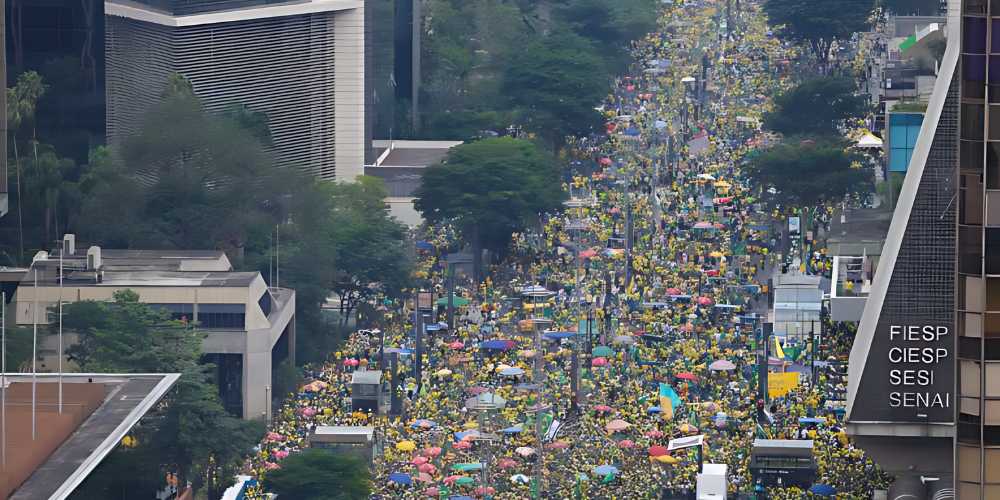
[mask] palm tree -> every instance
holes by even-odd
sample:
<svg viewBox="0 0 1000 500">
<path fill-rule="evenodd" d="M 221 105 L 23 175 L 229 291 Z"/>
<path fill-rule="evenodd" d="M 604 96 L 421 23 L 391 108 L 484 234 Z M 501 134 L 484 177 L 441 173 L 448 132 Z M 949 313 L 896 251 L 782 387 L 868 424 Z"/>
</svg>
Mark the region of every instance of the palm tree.
<svg viewBox="0 0 1000 500">
<path fill-rule="evenodd" d="M 7 113 L 8 129 L 12 135 L 12 143 L 15 160 L 15 172 L 17 184 L 17 200 L 19 244 L 19 258 L 22 262 L 24 258 L 24 245 L 21 180 L 20 159 L 17 140 L 18 131 L 23 124 L 32 123 L 32 141 L 35 145 L 35 158 L 37 163 L 37 151 L 36 130 L 34 124 L 34 120 L 38 102 L 48 88 L 43 82 L 41 77 L 36 71 L 28 71 L 20 74 L 14 87 L 7 89 Z"/>
</svg>

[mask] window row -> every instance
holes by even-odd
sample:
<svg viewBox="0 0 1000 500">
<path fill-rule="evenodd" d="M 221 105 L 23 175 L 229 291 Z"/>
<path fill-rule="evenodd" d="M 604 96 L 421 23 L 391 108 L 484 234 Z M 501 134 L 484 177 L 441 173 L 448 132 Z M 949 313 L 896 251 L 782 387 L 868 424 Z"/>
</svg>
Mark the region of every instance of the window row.
<svg viewBox="0 0 1000 500">
<path fill-rule="evenodd" d="M 981 451 L 978 447 L 962 446 L 958 446 L 957 452 L 958 470 L 959 481 L 978 482 L 982 482 L 980 474 L 983 468 L 988 482 L 1000 482 L 1000 449 L 988 449 Z M 974 498 L 978 498 L 977 494 Z"/>
</svg>

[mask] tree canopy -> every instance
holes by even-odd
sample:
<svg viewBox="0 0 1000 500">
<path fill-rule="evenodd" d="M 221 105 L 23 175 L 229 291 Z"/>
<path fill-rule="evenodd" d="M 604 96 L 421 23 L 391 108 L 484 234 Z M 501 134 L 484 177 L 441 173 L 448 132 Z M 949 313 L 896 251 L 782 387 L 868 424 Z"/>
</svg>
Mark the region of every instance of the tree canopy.
<svg viewBox="0 0 1000 500">
<path fill-rule="evenodd" d="M 368 500 L 371 489 L 371 478 L 367 465 L 360 459 L 351 455 L 336 454 L 329 450 L 310 448 L 291 455 L 282 461 L 280 469 L 268 473 L 265 479 L 265 486 L 269 492 L 277 494 L 281 498 L 292 498 L 300 500 Z"/>
<path fill-rule="evenodd" d="M 812 49 L 819 63 L 824 66 L 828 61 L 831 45 L 836 41 L 849 39 L 854 33 L 866 31 L 868 24 L 868 18 L 874 7 L 874 0 L 766 0 L 764 7 L 772 25 L 781 27 L 777 34 L 794 41 L 808 43 Z"/>
<path fill-rule="evenodd" d="M 521 120 L 528 129 L 539 134 L 556 150 L 560 148 L 565 137 L 569 135 L 586 135 L 600 126 L 602 122 L 600 114 L 594 109 L 606 95 L 607 83 L 607 74 L 602 60 L 593 54 L 590 41 L 571 32 L 558 32 L 528 44 L 516 64 L 509 66 L 503 80 L 504 93 L 510 96 L 514 105 L 523 109 Z"/>
<path fill-rule="evenodd" d="M 426 169 L 416 195 L 415 206 L 428 222 L 452 221 L 461 230 L 464 240 L 473 247 L 474 258 L 478 257 L 480 248 L 503 249 L 508 244 L 512 233 L 535 221 L 540 214 L 558 209 L 565 197 L 557 169 L 552 158 L 542 153 L 535 144 L 528 141 L 508 138 L 496 138 L 483 140 L 458 146 L 450 150 L 444 162 Z M 478 274 L 479 264 L 478 259 L 475 264 Z"/>
<path fill-rule="evenodd" d="M 837 200 L 849 194 L 870 191 L 870 172 L 856 165 L 854 156 L 845 151 L 845 144 L 834 140 L 823 140 L 819 142 L 810 140 L 800 141 L 790 140 L 776 146 L 753 159 L 748 167 L 750 178 L 763 189 L 774 188 L 784 202 L 806 208 L 816 206 L 823 201 Z"/>
<path fill-rule="evenodd" d="M 838 133 L 838 128 L 848 119 L 863 115 L 866 105 L 865 97 L 855 94 L 856 86 L 854 80 L 849 77 L 821 77 L 805 81 L 776 97 L 774 111 L 765 115 L 764 126 L 773 131 L 788 135 L 801 134 L 834 135 Z"/>
</svg>

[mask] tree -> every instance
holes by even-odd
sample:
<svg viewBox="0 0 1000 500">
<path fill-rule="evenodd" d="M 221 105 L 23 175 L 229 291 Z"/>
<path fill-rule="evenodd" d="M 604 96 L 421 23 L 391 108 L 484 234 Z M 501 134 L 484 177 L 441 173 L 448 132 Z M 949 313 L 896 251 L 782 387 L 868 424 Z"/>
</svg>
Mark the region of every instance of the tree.
<svg viewBox="0 0 1000 500">
<path fill-rule="evenodd" d="M 833 135 L 838 134 L 838 129 L 846 120 L 863 114 L 866 108 L 865 98 L 855 94 L 856 86 L 851 77 L 822 77 L 805 81 L 775 98 L 775 110 L 765 116 L 764 123 L 765 127 L 776 132 L 788 135 L 800 134 Z"/>
<path fill-rule="evenodd" d="M 83 301 L 64 306 L 64 327 L 80 333 L 80 342 L 68 350 L 83 371 L 119 373 L 181 373 L 173 389 L 164 399 L 157 416 L 135 431 L 139 446 L 138 450 L 125 450 L 134 460 L 115 463 L 136 465 L 134 461 L 142 457 L 152 461 L 134 469 L 157 475 L 161 469 L 178 471 L 181 481 L 191 480 L 198 484 L 202 475 L 196 473 L 217 466 L 223 471 L 217 476 L 226 477 L 235 470 L 243 456 L 257 441 L 263 432 L 263 426 L 257 422 L 244 421 L 226 413 L 219 399 L 218 390 L 211 380 L 212 365 L 200 363 L 203 335 L 190 324 L 170 320 L 166 312 L 139 302 L 137 294 L 129 289 L 114 293 L 114 303 Z M 122 480 L 138 480 L 120 473 Z M 160 478 L 148 478 L 155 483 Z"/>
<path fill-rule="evenodd" d="M 780 27 L 778 34 L 795 42 L 808 43 L 821 67 L 825 67 L 829 60 L 830 48 L 835 41 L 849 39 L 855 32 L 867 31 L 868 17 L 874 6 L 874 0 L 827 0 L 818 2 L 814 0 L 766 0 L 764 7 L 772 25 Z"/>
<path fill-rule="evenodd" d="M 15 175 L 17 186 L 17 199 L 19 251 L 19 259 L 23 261 L 24 253 L 23 208 L 21 204 L 23 190 L 22 188 L 20 158 L 18 146 L 18 130 L 26 123 L 32 124 L 32 136 L 34 140 L 35 134 L 34 120 L 38 102 L 47 90 L 38 72 L 28 71 L 19 75 L 15 87 L 7 89 L 7 114 L 8 128 L 11 132 L 12 138 L 11 144 L 13 151 L 15 163 Z M 12 12 L 16 11 L 18 20 L 20 16 L 20 5 L 15 2 L 12 6 Z M 14 39 L 19 39 L 21 35 L 16 35 Z M 19 45 L 16 51 L 20 50 Z"/>
<path fill-rule="evenodd" d="M 787 141 L 774 147 L 752 160 L 749 166 L 749 174 L 752 180 L 763 189 L 775 188 L 783 200 L 808 210 L 824 201 L 838 200 L 849 194 L 864 192 L 870 187 L 871 173 L 859 166 L 854 155 L 846 152 L 844 143 L 831 140 L 815 141 L 807 140 L 801 142 Z"/>
<path fill-rule="evenodd" d="M 302 500 L 367 500 L 371 491 L 370 473 L 366 464 L 360 459 L 352 456 L 336 454 L 328 450 L 311 448 L 291 455 L 282 461 L 280 469 L 271 472 L 266 476 L 264 484 L 267 491 L 277 494 L 281 498 L 292 498 Z"/>
<path fill-rule="evenodd" d="M 571 32 L 562 31 L 534 41 L 525 47 L 517 63 L 509 66 L 503 80 L 503 91 L 522 112 L 522 120 L 528 129 L 539 134 L 558 152 L 567 135 L 586 135 L 600 126 L 602 120 L 595 108 L 606 95 L 608 74 L 603 62 L 594 53 L 592 42 Z"/>
<path fill-rule="evenodd" d="M 415 206 L 430 223 L 452 221 L 461 230 L 464 240 L 473 247 L 475 277 L 481 276 L 481 250 L 486 242 L 491 249 L 504 249 L 514 231 L 518 231 L 537 219 L 540 214 L 555 210 L 560 207 L 565 195 L 561 187 L 559 173 L 552 159 L 545 155 L 531 142 L 508 138 L 496 138 L 461 145 L 451 149 L 443 163 L 430 167 L 424 171 L 420 186 L 415 194 Z"/>
<path fill-rule="evenodd" d="M 115 174 L 103 196 L 90 197 L 84 207 L 83 232 L 96 241 L 125 238 L 117 243 L 129 247 L 142 246 L 160 248 L 214 248 L 227 250 L 237 263 L 242 262 L 246 243 L 254 226 L 276 224 L 275 211 L 298 178 L 298 173 L 277 171 L 259 136 L 266 130 L 266 120 L 238 108 L 228 115 L 216 116 L 207 113 L 186 80 L 176 75 L 169 82 L 163 100 L 145 115 L 140 132 L 126 141 L 122 148 Z M 125 223 L 130 229 L 122 232 L 117 226 Z"/>
</svg>

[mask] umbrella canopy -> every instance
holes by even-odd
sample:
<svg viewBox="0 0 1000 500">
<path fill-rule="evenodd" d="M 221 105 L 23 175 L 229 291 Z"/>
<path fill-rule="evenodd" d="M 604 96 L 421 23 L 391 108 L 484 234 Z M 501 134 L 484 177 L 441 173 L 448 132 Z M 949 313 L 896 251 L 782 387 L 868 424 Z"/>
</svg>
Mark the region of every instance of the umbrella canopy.
<svg viewBox="0 0 1000 500">
<path fill-rule="evenodd" d="M 512 340 L 506 340 L 497 339 L 485 341 L 480 344 L 481 349 L 506 351 L 514 347 L 517 344 Z"/>
<path fill-rule="evenodd" d="M 496 394 L 486 392 L 488 393 L 482 393 L 472 398 L 466 400 L 465 405 L 467 408 L 475 410 L 482 409 L 498 409 L 506 406 L 506 400 L 502 397 Z"/>
<path fill-rule="evenodd" d="M 647 432 L 646 431 L 645 436 L 649 438 L 655 439 L 664 437 L 665 435 L 662 431 L 656 430 L 655 429 Z"/>
<path fill-rule="evenodd" d="M 607 366 L 608 362 L 607 358 L 601 357 L 596 357 L 591 361 L 592 366 L 596 367 L 600 367 Z"/>
<path fill-rule="evenodd" d="M 452 375 L 453 372 L 449 369 L 445 368 L 443 368 L 433 373 L 435 376 L 440 377 L 446 377 Z"/>
<path fill-rule="evenodd" d="M 598 357 L 609 357 L 614 355 L 614 351 L 611 347 L 607 346 L 596 346 L 592 352 L 593 356 Z"/>
<path fill-rule="evenodd" d="M 515 367 L 509 367 L 500 371 L 500 375 L 513 377 L 514 376 L 519 376 L 524 375 L 525 371 L 523 369 Z"/>
<path fill-rule="evenodd" d="M 515 483 L 528 484 L 530 481 L 530 477 L 527 476 L 522 474 L 516 474 L 512 476 L 511 475 L 510 480 Z"/>
<path fill-rule="evenodd" d="M 528 447 L 519 447 L 515 449 L 515 453 L 523 457 L 526 457 L 531 455 L 535 453 L 535 452 L 534 448 Z"/>
<path fill-rule="evenodd" d="M 715 227 L 712 223 L 702 221 L 704 222 L 699 222 L 694 225 L 693 228 L 698 229 L 715 229 Z"/>
<path fill-rule="evenodd" d="M 627 449 L 631 449 L 635 447 L 635 443 L 633 441 L 629 440 L 626 439 L 619 442 L 618 445 L 620 448 Z"/>
<path fill-rule="evenodd" d="M 463 450 L 467 450 L 472 448 L 472 443 L 469 441 L 458 441 L 453 447 L 454 449 Z"/>
<path fill-rule="evenodd" d="M 798 419 L 799 424 L 822 424 L 826 422 L 826 419 L 820 418 L 811 417 L 809 418 L 803 417 Z"/>
<path fill-rule="evenodd" d="M 601 476 L 614 475 L 618 473 L 619 469 L 612 465 L 605 464 L 596 467 L 591 470 L 594 475 Z"/>
<path fill-rule="evenodd" d="M 420 428 L 427 429 L 436 427 L 439 425 L 435 421 L 424 419 L 418 419 L 411 424 L 411 428 Z"/>
<path fill-rule="evenodd" d="M 682 294 L 682 292 L 679 288 L 673 287 L 666 289 L 666 294 L 671 296 L 680 295 Z"/>
<path fill-rule="evenodd" d="M 422 455 L 429 457 L 434 457 L 439 456 L 442 452 L 442 447 L 429 447 L 422 450 Z"/>
<path fill-rule="evenodd" d="M 566 449 L 570 446 L 569 443 L 562 441 L 554 441 L 556 442 L 549 443 L 545 445 L 545 449 L 556 450 L 561 450 Z"/>
<path fill-rule="evenodd" d="M 612 432 L 616 432 L 626 430 L 632 425 L 620 419 L 616 419 L 609 422 L 606 426 L 606 430 Z"/>
<path fill-rule="evenodd" d="M 458 350 L 464 348 L 464 343 L 463 343 L 459 341 L 455 341 L 448 344 L 449 348 L 453 349 L 454 350 Z"/>
<path fill-rule="evenodd" d="M 397 472 L 389 474 L 388 479 L 391 482 L 403 485 L 412 485 L 412 480 L 410 475 L 405 473 Z"/>
<path fill-rule="evenodd" d="M 429 487 L 424 490 L 424 494 L 428 496 L 429 497 L 437 497 L 441 494 L 439 488 L 435 487 Z"/>
<path fill-rule="evenodd" d="M 416 450 L 416 443 L 413 441 L 407 440 L 396 443 L 395 448 L 400 451 L 408 452 Z"/>
<path fill-rule="evenodd" d="M 824 484 L 815 484 L 810 488 L 810 492 L 816 495 L 825 496 L 833 496 L 837 493 L 836 489 L 832 486 Z"/>
<path fill-rule="evenodd" d="M 503 429 L 499 432 L 506 434 L 517 434 L 523 432 L 524 428 L 523 424 L 519 424 Z"/>
<path fill-rule="evenodd" d="M 649 447 L 648 452 L 649 456 L 655 457 L 669 454 L 667 448 L 661 445 L 656 445 Z"/>
<path fill-rule="evenodd" d="M 429 473 L 425 472 L 419 472 L 419 473 L 415 479 L 418 481 L 428 483 L 433 482 L 433 478 L 432 477 Z M 429 465 L 431 464 L 427 464 L 425 465 Z"/>
<path fill-rule="evenodd" d="M 452 466 L 452 470 L 463 472 L 474 471 L 480 470 L 484 467 L 482 463 L 460 463 Z"/>
<path fill-rule="evenodd" d="M 509 458 L 505 458 L 497 461 L 497 466 L 502 469 L 508 469 L 516 467 L 519 463 L 517 461 Z"/>
<path fill-rule="evenodd" d="M 736 367 L 735 364 L 728 360 L 722 359 L 714 362 L 709 365 L 709 369 L 713 371 L 728 371 L 735 370 Z"/>
<path fill-rule="evenodd" d="M 697 380 L 697 376 L 692 373 L 688 372 L 681 372 L 676 375 L 676 378 L 683 380 L 687 380 L 692 381 Z"/>
<path fill-rule="evenodd" d="M 418 466 L 418 472 L 426 474 L 431 474 L 436 472 L 437 468 L 436 466 L 430 463 L 425 463 Z"/>
<path fill-rule="evenodd" d="M 647 413 L 652 414 L 657 414 L 662 412 L 662 409 L 658 406 L 652 406 L 647 409 Z"/>
<path fill-rule="evenodd" d="M 670 465 L 675 464 L 679 462 L 679 460 L 669 455 L 661 455 L 652 458 L 661 464 Z"/>
<path fill-rule="evenodd" d="M 602 404 L 594 407 L 594 410 L 600 412 L 606 413 L 614 411 L 613 410 L 613 408 L 607 405 Z"/>
<path fill-rule="evenodd" d="M 679 428 L 680 432 L 687 434 L 697 433 L 699 430 L 697 427 L 688 423 L 683 423 Z"/>
<path fill-rule="evenodd" d="M 409 462 L 413 465 L 419 466 L 428 463 L 428 458 L 423 456 L 419 455 L 415 457 Z"/>
<path fill-rule="evenodd" d="M 542 335 L 544 339 L 552 341 L 556 341 L 570 338 L 577 335 L 577 332 L 572 332 L 566 331 L 560 332 L 555 331 L 551 332 L 547 332 Z"/>
<path fill-rule="evenodd" d="M 465 306 L 470 303 L 469 299 L 462 297 L 458 296 L 454 296 L 452 302 L 455 307 Z M 448 302 L 448 297 L 442 297 L 436 301 L 436 305 L 441 306 L 447 306 Z"/>
</svg>

